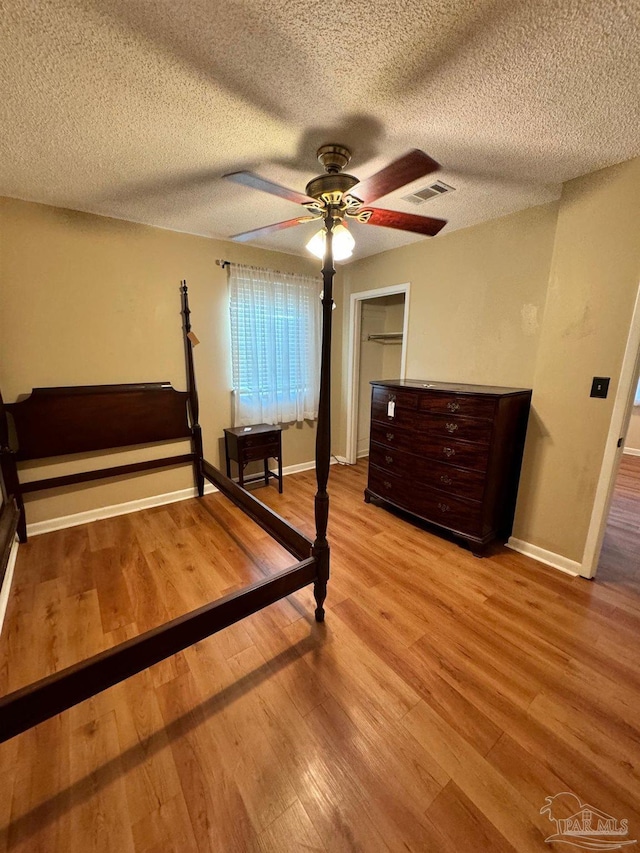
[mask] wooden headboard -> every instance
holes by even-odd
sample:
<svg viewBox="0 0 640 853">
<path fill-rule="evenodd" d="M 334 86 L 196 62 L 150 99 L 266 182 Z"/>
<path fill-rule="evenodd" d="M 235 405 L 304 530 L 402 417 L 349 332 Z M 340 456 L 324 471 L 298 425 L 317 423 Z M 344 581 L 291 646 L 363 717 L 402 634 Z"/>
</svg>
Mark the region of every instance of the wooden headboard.
<svg viewBox="0 0 640 853">
<path fill-rule="evenodd" d="M 47 388 L 35 388 L 25 400 L 5 405 L 16 440 L 16 460 L 21 461 L 179 439 L 190 438 L 192 433 L 188 417 L 188 392 L 177 391 L 167 383 L 153 383 Z"/>
</svg>

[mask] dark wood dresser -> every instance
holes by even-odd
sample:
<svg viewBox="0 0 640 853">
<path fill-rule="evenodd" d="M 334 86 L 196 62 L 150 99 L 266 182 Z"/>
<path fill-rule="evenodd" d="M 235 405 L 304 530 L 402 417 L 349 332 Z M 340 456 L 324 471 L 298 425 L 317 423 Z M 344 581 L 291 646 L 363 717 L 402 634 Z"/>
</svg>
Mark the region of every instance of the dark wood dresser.
<svg viewBox="0 0 640 853">
<path fill-rule="evenodd" d="M 372 382 L 372 398 L 369 469 L 365 500 L 377 498 L 435 525 L 464 540 L 475 554 L 481 555 L 492 540 L 506 541 L 511 533 L 532 390 L 411 380 Z"/>
</svg>

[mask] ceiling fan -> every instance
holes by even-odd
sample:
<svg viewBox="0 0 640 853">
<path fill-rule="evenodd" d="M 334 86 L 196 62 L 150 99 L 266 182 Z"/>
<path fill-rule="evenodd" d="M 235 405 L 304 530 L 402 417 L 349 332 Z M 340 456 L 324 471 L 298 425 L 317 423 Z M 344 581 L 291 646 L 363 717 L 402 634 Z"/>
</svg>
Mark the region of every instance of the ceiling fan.
<svg viewBox="0 0 640 853">
<path fill-rule="evenodd" d="M 326 173 L 313 178 L 307 185 L 304 194 L 267 180 L 251 172 L 241 171 L 226 174 L 224 177 L 251 188 L 258 189 L 303 205 L 307 211 L 306 215 L 234 235 L 230 239 L 243 242 L 303 223 L 315 220 L 323 220 L 325 226 L 307 243 L 307 248 L 318 257 L 323 258 L 327 231 L 332 233 L 333 256 L 336 261 L 350 256 L 354 243 L 353 237 L 345 226 L 345 221 L 352 219 L 361 223 L 382 226 L 430 236 L 436 235 L 446 224 L 446 220 L 432 218 L 396 211 L 370 207 L 370 203 L 415 180 L 439 169 L 439 164 L 419 149 L 413 149 L 372 176 L 361 181 L 357 178 L 342 171 L 351 159 L 351 152 L 342 145 L 328 144 L 318 149 L 317 156 Z"/>
</svg>

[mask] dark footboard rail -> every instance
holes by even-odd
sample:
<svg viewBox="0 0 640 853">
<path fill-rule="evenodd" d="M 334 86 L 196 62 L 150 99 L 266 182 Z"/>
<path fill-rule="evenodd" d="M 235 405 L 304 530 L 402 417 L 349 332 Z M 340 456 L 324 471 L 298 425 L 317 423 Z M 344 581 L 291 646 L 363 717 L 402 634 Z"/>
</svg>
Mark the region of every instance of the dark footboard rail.
<svg viewBox="0 0 640 853">
<path fill-rule="evenodd" d="M 240 508 L 274 539 L 300 561 L 310 556 L 313 545 L 301 532 L 251 494 L 239 486 L 210 463 L 204 459 L 203 464 L 203 471 L 205 478 L 215 486 L 228 498 Z"/>
<path fill-rule="evenodd" d="M 310 557 L 279 573 L 210 603 L 110 649 L 7 695 L 0 700 L 0 743 L 5 741 L 182 650 L 315 581 L 317 577 L 317 559 Z"/>
</svg>

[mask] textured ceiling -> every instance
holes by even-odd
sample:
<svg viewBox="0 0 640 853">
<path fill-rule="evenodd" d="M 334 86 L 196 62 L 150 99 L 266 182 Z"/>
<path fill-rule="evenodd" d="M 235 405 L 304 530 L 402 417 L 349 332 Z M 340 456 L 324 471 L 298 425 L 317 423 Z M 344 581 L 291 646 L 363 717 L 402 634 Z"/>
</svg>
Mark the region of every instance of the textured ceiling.
<svg viewBox="0 0 640 853">
<path fill-rule="evenodd" d="M 109 0 L 3 0 L 0 24 L 0 194 L 109 215 L 193 233 L 222 237 L 302 214 L 300 206 L 220 179 L 224 172 L 247 169 L 303 192 L 306 182 L 321 171 L 314 154 L 320 143 L 335 142 L 350 146 L 354 156 L 347 170 L 362 179 L 412 147 L 423 149 L 442 164 L 441 171 L 377 202 L 381 206 L 450 220 L 443 233 L 556 198 L 563 181 L 640 154 L 640 0 L 342 0 Z M 353 222 L 357 258 L 423 238 Z M 256 244 L 298 254 L 316 226 L 308 223 L 262 240 Z M 401 198 L 438 177 L 456 188 L 456 192 L 416 207 Z"/>
</svg>

